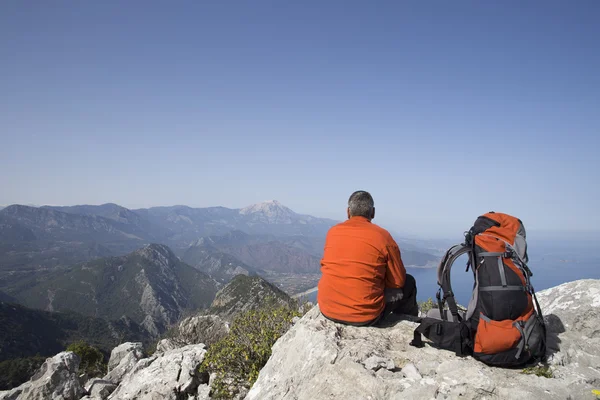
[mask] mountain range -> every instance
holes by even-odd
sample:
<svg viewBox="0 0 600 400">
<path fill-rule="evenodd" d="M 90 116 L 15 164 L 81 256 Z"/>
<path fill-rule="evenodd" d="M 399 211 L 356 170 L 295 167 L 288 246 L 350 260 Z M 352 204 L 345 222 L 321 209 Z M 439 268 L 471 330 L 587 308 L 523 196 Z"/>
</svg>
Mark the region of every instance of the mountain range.
<svg viewBox="0 0 600 400">
<path fill-rule="evenodd" d="M 109 320 L 118 320 L 125 316 L 153 335 L 159 334 L 185 314 L 210 305 L 217 291 L 237 275 L 264 276 L 291 294 L 313 287 L 318 282 L 325 234 L 336 221 L 298 214 L 276 201 L 269 201 L 238 209 L 221 207 L 195 208 L 184 206 L 160 207 L 131 210 L 116 204 L 36 207 L 21 205 L 12 205 L 0 210 L 0 296 L 3 300 L 14 301 L 31 308 L 50 311 L 73 312 Z M 402 251 L 405 266 L 426 266 L 437 260 L 437 256 L 413 247 Z"/>
<path fill-rule="evenodd" d="M 237 275 L 256 275 L 258 270 L 242 262 L 234 256 L 221 251 L 215 247 L 207 244 L 205 245 L 195 245 L 186 250 L 182 257 L 183 261 L 208 274 L 220 283 L 227 283 Z"/>
<path fill-rule="evenodd" d="M 40 248 L 59 248 L 68 244 L 70 249 L 83 246 L 77 253 L 86 253 L 90 244 L 101 247 L 96 255 L 93 250 L 89 257 L 125 254 L 147 243 L 160 243 L 168 245 L 178 254 L 197 242 L 201 237 L 226 235 L 233 231 L 240 231 L 266 242 L 277 241 L 319 257 L 322 253 L 324 234 L 338 221 L 296 213 L 277 201 L 273 200 L 238 209 L 221 207 L 193 208 L 186 206 L 157 207 L 131 210 L 112 203 L 99 205 L 55 206 L 36 207 L 20 205 L 12 205 L 0 210 L 0 242 L 5 246 L 12 245 L 11 252 L 40 253 Z M 78 258 L 86 258 L 87 253 Z"/>
<path fill-rule="evenodd" d="M 233 209 L 222 207 L 194 208 L 183 205 L 130 210 L 115 204 L 106 204 L 98 206 L 87 205 L 64 207 L 41 207 L 71 214 L 102 217 L 137 228 L 152 239 L 167 239 L 171 244 L 176 243 L 194 242 L 200 237 L 204 236 L 224 234 L 234 230 L 241 230 L 251 234 L 261 234 L 323 236 L 336 221 L 296 213 L 275 200 L 271 200 L 239 209 Z"/>
<path fill-rule="evenodd" d="M 318 250 L 311 248 L 308 243 L 306 248 L 297 247 L 293 243 L 298 239 L 294 236 L 279 240 L 272 236 L 266 235 L 251 235 L 238 230 L 219 236 L 210 236 L 201 238 L 188 248 L 183 255 L 184 261 L 191 262 L 190 254 L 202 249 L 209 251 L 216 250 L 233 256 L 244 263 L 260 270 L 285 273 L 319 273 L 320 265 L 320 258 L 313 253 Z"/>
<path fill-rule="evenodd" d="M 269 239 L 297 237 L 304 239 L 305 243 L 284 244 L 294 247 L 300 244 L 302 250 L 314 251 L 314 243 L 322 239 L 327 231 L 336 221 L 298 214 L 276 201 L 271 201 L 239 209 L 230 209 L 222 207 L 194 208 L 185 206 L 155 207 L 146 209 L 130 210 L 115 204 L 69 206 L 63 207 L 51 206 L 35 207 L 20 205 L 12 205 L 0 210 L 0 270 L 44 269 L 50 267 L 67 266 L 74 263 L 112 255 L 124 255 L 148 243 L 161 243 L 169 246 L 178 254 L 184 251 L 201 237 L 213 235 L 225 235 L 232 231 L 238 230 L 250 235 L 264 236 Z"/>
<path fill-rule="evenodd" d="M 152 335 L 160 335 L 169 325 L 178 321 L 184 312 L 209 307 L 217 291 L 217 283 L 206 274 L 184 263 L 165 245 L 151 244 L 124 256 L 104 258 L 63 268 L 36 274 L 35 278 L 18 281 L 6 290 L 6 294 L 16 299 L 19 303 L 31 308 L 49 311 L 74 312 L 90 316 L 114 320 L 125 317 L 140 325 Z"/>
</svg>

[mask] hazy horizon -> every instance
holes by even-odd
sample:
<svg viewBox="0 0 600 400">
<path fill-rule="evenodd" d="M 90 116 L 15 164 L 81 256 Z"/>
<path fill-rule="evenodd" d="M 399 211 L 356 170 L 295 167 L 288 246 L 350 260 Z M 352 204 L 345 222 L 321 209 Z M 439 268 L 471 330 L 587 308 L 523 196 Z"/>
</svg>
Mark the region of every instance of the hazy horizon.
<svg viewBox="0 0 600 400">
<path fill-rule="evenodd" d="M 383 2 L 376 5 L 343 1 L 278 4 L 265 2 L 230 4 L 199 2 L 81 2 L 37 3 L 25 1 L 0 3 L 0 109 L 0 205 L 13 203 L 66 205 L 115 203 L 131 209 L 182 203 L 192 207 L 224 206 L 235 209 L 273 198 L 299 213 L 344 220 L 347 199 L 354 190 L 369 190 L 376 200 L 377 223 L 403 233 L 454 237 L 469 227 L 478 215 L 493 210 L 519 216 L 530 230 L 587 231 L 600 225 L 596 204 L 600 195 L 600 112 L 599 2 L 534 1 L 523 4 L 467 2 L 430 4 Z"/>
<path fill-rule="evenodd" d="M 451 232 L 434 230 L 430 231 L 411 231 L 400 225 L 392 223 L 384 217 L 380 218 L 376 216 L 373 222 L 391 231 L 402 238 L 421 240 L 427 240 L 460 241 L 462 238 L 461 234 L 471 226 L 456 226 Z M 572 240 L 581 240 L 580 235 L 585 235 L 584 240 L 588 242 L 595 243 L 600 240 L 600 229 L 576 230 L 566 230 L 557 228 L 553 229 L 532 229 L 526 228 L 530 239 L 539 240 L 560 240 L 562 241 L 570 235 L 578 235 Z M 21 203 L 5 204 L 0 204 L 0 209 L 16 204 L 34 207 L 95 206 L 99 206 L 109 204 L 114 204 L 132 210 L 136 210 L 157 207 L 176 207 L 181 206 L 185 207 L 198 208 L 223 207 L 222 205 L 213 205 L 205 207 L 195 207 L 185 204 L 171 204 L 155 205 L 148 207 L 136 208 L 113 202 L 97 204 L 88 203 L 74 204 L 25 204 Z M 346 219 L 345 210 L 337 215 L 328 216 L 320 214 L 313 214 L 305 213 L 292 209 L 295 213 L 309 215 L 314 217 L 331 219 L 340 222 Z M 241 209 L 253 204 L 246 204 L 238 207 L 226 207 L 232 209 Z M 274 201 L 278 199 L 269 199 L 258 203 Z M 281 205 L 287 207 L 286 203 Z M 476 219 L 476 215 L 472 222 Z"/>
</svg>

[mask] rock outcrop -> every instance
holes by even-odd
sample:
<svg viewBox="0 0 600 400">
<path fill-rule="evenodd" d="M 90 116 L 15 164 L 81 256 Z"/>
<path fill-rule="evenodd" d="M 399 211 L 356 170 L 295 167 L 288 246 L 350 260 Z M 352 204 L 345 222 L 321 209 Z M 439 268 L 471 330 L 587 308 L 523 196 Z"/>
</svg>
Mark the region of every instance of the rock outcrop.
<svg viewBox="0 0 600 400">
<path fill-rule="evenodd" d="M 210 310 L 211 314 L 217 314 L 223 318 L 228 319 L 232 319 L 235 315 L 250 310 L 262 307 L 269 303 L 283 305 L 293 303 L 293 300 L 284 292 L 262 278 L 257 276 L 252 276 L 238 275 L 228 284 L 218 291 L 211 305 Z"/>
<path fill-rule="evenodd" d="M 166 351 L 186 345 L 202 343 L 209 346 L 226 336 L 230 331 L 229 323 L 216 315 L 198 315 L 200 316 L 189 317 L 180 322 L 171 338 L 161 340 L 157 346 L 157 351 Z"/>
<path fill-rule="evenodd" d="M 590 371 L 595 373 L 596 378 L 588 382 L 595 385 L 595 389 L 600 389 L 600 280 L 587 279 L 567 283 L 543 291 L 538 294 L 538 299 L 543 310 L 549 331 L 548 340 L 549 363 L 554 366 L 565 366 L 572 373 L 579 373 L 586 377 Z"/>
<path fill-rule="evenodd" d="M 117 385 L 115 383 L 105 380 L 97 378 L 93 378 L 86 383 L 84 387 L 88 395 L 82 398 L 88 400 L 106 400 L 112 392 L 116 389 Z"/>
<path fill-rule="evenodd" d="M 204 358 L 206 352 L 204 344 L 187 346 L 162 353 L 158 353 L 149 358 L 139 360 L 136 364 L 124 377 L 115 391 L 108 398 L 112 400 L 159 400 L 177 400 L 183 398 L 187 399 L 189 396 L 196 397 L 198 393 L 201 382 L 197 374 L 197 368 Z"/>
<path fill-rule="evenodd" d="M 144 357 L 143 347 L 142 343 L 137 343 L 127 342 L 116 347 L 112 350 L 108 365 L 108 374 L 102 379 L 118 384 L 129 371 L 136 365 L 138 361 Z"/>
<path fill-rule="evenodd" d="M 62 352 L 52 357 L 47 359 L 44 363 L 31 379 L 31 380 L 12 390 L 0 392 L 0 400 L 43 400 L 47 399 L 68 400 L 78 400 L 84 395 L 84 389 L 81 385 L 78 378 L 79 366 L 80 361 L 78 356 L 71 352 Z"/>
<path fill-rule="evenodd" d="M 179 341 L 174 339 L 168 338 L 164 339 L 162 339 L 157 343 L 156 348 L 156 352 L 159 353 L 164 353 L 168 351 L 176 349 L 181 346 L 178 345 Z"/>
<path fill-rule="evenodd" d="M 449 399 L 453 398 L 476 399 L 550 398 L 575 399 L 594 399 L 592 389 L 600 389 L 600 280 L 585 280 L 568 283 L 542 292 L 538 296 L 548 325 L 549 347 L 549 365 L 554 377 L 550 378 L 524 374 L 522 369 L 505 369 L 489 367 L 469 357 L 460 358 L 451 352 L 437 349 L 429 345 L 419 349 L 409 345 L 416 323 L 401 321 L 382 328 L 344 326 L 325 319 L 316 307 L 312 310 L 275 343 L 271 357 L 248 394 L 246 400 L 290 399 L 311 400 L 339 398 L 358 399 Z"/>
</svg>

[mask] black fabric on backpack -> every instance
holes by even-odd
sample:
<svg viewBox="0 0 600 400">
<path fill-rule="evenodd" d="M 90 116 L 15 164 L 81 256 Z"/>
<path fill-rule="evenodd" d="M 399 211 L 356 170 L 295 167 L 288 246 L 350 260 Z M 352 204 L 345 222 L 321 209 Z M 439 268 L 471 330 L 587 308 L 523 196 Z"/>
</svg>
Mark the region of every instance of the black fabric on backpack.
<svg viewBox="0 0 600 400">
<path fill-rule="evenodd" d="M 463 356 L 472 354 L 472 343 L 470 339 L 470 330 L 467 324 L 462 321 L 458 323 L 432 318 L 423 318 L 420 324 L 414 332 L 421 334 L 429 339 L 437 347 L 455 352 L 457 356 Z M 418 347 L 423 347 L 414 341 L 410 343 Z M 415 337 L 416 342 L 420 340 L 420 335 Z"/>
</svg>

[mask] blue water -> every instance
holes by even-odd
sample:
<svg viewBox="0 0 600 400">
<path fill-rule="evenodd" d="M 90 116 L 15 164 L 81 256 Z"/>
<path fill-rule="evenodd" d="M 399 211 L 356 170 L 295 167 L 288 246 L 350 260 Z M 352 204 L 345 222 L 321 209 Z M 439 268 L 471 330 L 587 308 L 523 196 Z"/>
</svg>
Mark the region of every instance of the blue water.
<svg viewBox="0 0 600 400">
<path fill-rule="evenodd" d="M 594 247 L 584 247 L 564 246 L 548 244 L 544 246 L 539 246 L 537 252 L 529 251 L 530 257 L 529 266 L 533 273 L 532 283 L 535 290 L 539 291 L 578 279 L 600 279 L 600 260 L 599 249 Z M 452 271 L 452 284 L 458 302 L 464 305 L 468 304 L 473 286 L 473 275 L 471 271 L 465 272 L 467 257 L 463 256 L 454 263 Z M 419 301 L 425 301 L 430 297 L 434 299 L 438 288 L 437 281 L 437 269 L 433 268 L 426 269 L 412 268 L 407 268 L 407 272 L 415 277 L 417 284 L 417 297 Z M 308 301 L 316 302 L 317 291 L 307 296 Z"/>
</svg>

